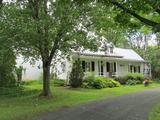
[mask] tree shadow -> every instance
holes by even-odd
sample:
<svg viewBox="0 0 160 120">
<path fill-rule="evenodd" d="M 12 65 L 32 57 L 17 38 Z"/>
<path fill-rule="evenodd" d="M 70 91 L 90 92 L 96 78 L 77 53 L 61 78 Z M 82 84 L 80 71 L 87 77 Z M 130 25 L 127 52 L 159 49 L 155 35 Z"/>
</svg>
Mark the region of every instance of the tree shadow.
<svg viewBox="0 0 160 120">
<path fill-rule="evenodd" d="M 23 87 L 14 87 L 10 88 L 0 88 L 0 98 L 8 98 L 19 97 L 28 96 L 32 96 L 37 94 L 37 96 L 40 92 L 40 90 L 34 89 L 30 90 L 32 89 L 27 89 Z"/>
</svg>

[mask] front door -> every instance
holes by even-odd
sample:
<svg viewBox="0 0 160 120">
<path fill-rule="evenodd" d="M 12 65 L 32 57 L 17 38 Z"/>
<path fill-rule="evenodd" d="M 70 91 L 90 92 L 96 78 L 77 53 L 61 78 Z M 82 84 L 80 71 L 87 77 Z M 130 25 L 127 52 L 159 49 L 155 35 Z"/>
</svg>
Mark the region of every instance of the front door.
<svg viewBox="0 0 160 120">
<path fill-rule="evenodd" d="M 106 70 L 108 74 L 108 77 L 113 77 L 113 74 L 114 76 L 117 68 L 116 67 L 116 62 L 107 62 L 106 65 L 107 70 L 106 68 Z"/>
</svg>

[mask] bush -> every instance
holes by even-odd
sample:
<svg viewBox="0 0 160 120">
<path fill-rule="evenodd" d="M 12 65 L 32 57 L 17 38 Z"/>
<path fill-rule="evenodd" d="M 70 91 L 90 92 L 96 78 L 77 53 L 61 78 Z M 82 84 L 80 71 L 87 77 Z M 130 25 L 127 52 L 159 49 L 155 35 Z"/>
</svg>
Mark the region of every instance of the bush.
<svg viewBox="0 0 160 120">
<path fill-rule="evenodd" d="M 125 78 L 126 77 L 117 77 L 114 79 L 120 83 L 120 84 L 125 85 L 127 81 Z"/>
<path fill-rule="evenodd" d="M 71 87 L 77 88 L 75 87 L 80 87 L 82 84 L 84 75 L 83 70 L 81 64 L 81 62 L 78 58 L 77 62 L 76 60 L 74 64 L 73 62 L 72 70 L 70 74 L 69 80 L 69 84 L 71 85 Z"/>
<path fill-rule="evenodd" d="M 135 80 L 129 80 L 125 83 L 128 85 L 134 85 L 139 84 L 139 81 Z"/>
<path fill-rule="evenodd" d="M 100 77 L 96 77 L 95 81 L 94 79 L 93 82 L 90 84 L 93 88 L 100 89 L 107 87 L 107 82 L 104 78 Z"/>
<path fill-rule="evenodd" d="M 90 79 L 85 79 L 84 84 L 83 82 L 83 87 L 88 88 L 94 88 L 98 89 L 110 87 L 109 88 L 115 87 L 119 87 L 120 85 L 120 83 L 116 81 L 111 78 L 97 77 L 95 77 L 91 75 L 92 76 L 85 77 Z M 94 79 L 91 79 L 92 78 Z"/>
<path fill-rule="evenodd" d="M 64 86 L 65 84 L 65 80 L 53 80 L 53 82 L 54 86 L 60 87 L 58 86 Z"/>
<path fill-rule="evenodd" d="M 6 47 L 6 45 L 3 45 L 3 42 L 1 42 L 0 49 L 0 87 L 15 87 L 16 85 L 16 81 L 14 73 L 14 71 L 16 63 L 16 57 L 13 50 L 12 49 L 8 49 L 9 46 Z"/>
<path fill-rule="evenodd" d="M 84 77 L 84 79 L 81 87 L 86 88 L 92 88 L 92 86 L 91 86 L 93 82 L 95 79 L 95 73 L 93 72 L 87 72 Z"/>
<path fill-rule="evenodd" d="M 128 82 L 128 80 L 132 81 L 130 80 L 137 81 L 137 84 L 139 84 L 143 83 L 144 77 L 144 75 L 143 74 L 135 73 L 131 73 L 127 75 L 126 75 L 124 79 L 126 79 L 126 82 Z"/>
<path fill-rule="evenodd" d="M 40 84 L 44 83 L 40 80 L 24 80 L 26 81 L 22 81 L 21 84 L 22 85 L 26 85 L 36 84 Z"/>
</svg>

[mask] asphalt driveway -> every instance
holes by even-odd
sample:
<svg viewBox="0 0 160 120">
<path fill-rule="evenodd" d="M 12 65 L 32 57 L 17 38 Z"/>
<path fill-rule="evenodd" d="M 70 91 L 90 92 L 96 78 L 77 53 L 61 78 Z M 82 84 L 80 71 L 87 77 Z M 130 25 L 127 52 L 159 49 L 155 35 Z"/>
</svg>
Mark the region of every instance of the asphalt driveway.
<svg viewBox="0 0 160 120">
<path fill-rule="evenodd" d="M 138 93 L 135 93 L 114 98 L 101 101 L 93 102 L 88 104 L 82 105 L 78 107 L 70 108 L 65 108 L 65 109 L 50 113 L 47 114 L 39 117 L 33 120 L 148 120 L 148 115 L 151 110 L 152 110 L 153 106 L 160 102 L 160 88 L 158 89 L 146 90 L 146 91 Z"/>
</svg>

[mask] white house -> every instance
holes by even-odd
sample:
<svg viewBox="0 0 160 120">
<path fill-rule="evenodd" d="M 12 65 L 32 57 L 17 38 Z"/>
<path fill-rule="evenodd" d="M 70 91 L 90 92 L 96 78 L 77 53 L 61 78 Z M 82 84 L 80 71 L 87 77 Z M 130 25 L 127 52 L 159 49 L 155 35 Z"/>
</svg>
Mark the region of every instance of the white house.
<svg viewBox="0 0 160 120">
<path fill-rule="evenodd" d="M 56 71 L 55 69 L 58 78 L 61 79 L 67 80 L 69 77 L 69 76 L 72 66 L 73 61 L 77 59 L 78 58 L 80 58 L 84 72 L 94 72 L 96 76 L 111 77 L 119 77 L 127 75 L 129 73 L 141 73 L 145 75 L 145 77 L 151 77 L 151 66 L 149 62 L 147 62 L 134 51 L 132 49 L 128 49 L 116 48 L 110 47 L 108 50 L 104 51 L 100 51 L 95 52 L 87 50 L 86 50 L 79 52 L 73 52 L 72 57 L 72 61 L 68 61 L 67 59 L 62 59 L 61 62 L 60 62 L 55 65 Z M 24 80 L 39 79 L 40 75 L 41 77 L 42 71 L 41 67 L 42 65 L 40 61 L 38 61 L 34 64 L 36 65 L 31 65 L 27 62 L 23 62 L 23 59 L 19 58 L 18 57 L 17 63 L 18 61 L 18 65 L 21 65 L 26 69 L 24 74 L 23 77 Z"/>
</svg>

